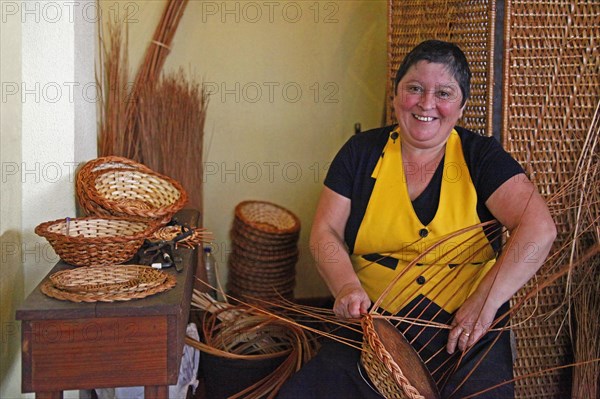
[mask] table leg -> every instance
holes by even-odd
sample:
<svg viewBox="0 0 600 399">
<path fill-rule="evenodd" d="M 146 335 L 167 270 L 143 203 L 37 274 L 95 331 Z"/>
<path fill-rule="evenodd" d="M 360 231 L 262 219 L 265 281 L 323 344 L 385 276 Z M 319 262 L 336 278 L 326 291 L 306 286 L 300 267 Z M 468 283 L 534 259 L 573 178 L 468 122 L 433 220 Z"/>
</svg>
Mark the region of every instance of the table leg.
<svg viewBox="0 0 600 399">
<path fill-rule="evenodd" d="M 168 399 L 169 394 L 168 389 L 168 385 L 164 385 L 166 386 L 145 386 L 144 389 L 144 395 L 145 399 Z"/>
</svg>

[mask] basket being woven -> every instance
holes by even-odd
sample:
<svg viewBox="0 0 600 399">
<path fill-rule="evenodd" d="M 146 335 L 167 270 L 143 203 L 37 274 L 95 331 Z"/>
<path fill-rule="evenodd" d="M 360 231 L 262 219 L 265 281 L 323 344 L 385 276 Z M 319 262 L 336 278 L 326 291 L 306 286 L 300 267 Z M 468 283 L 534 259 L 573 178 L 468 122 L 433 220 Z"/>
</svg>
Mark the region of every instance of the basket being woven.
<svg viewBox="0 0 600 399">
<path fill-rule="evenodd" d="M 160 225 L 154 221 L 135 221 L 123 218 L 111 217 L 102 218 L 98 217 L 84 217 L 86 218 L 61 219 L 42 223 L 35 228 L 35 233 L 47 239 L 57 254 L 62 260 L 75 266 L 105 265 L 122 263 L 132 258 L 143 243 L 145 238 L 149 237 Z"/>
<path fill-rule="evenodd" d="M 361 357 L 361 364 L 373 384 L 382 395 L 387 398 L 412 399 L 439 399 L 440 396 L 436 385 L 420 357 L 404 337 L 388 320 L 380 318 L 373 318 L 370 314 L 362 317 L 361 322 L 364 336 Z"/>
<path fill-rule="evenodd" d="M 126 158 L 118 157 L 102 157 L 87 162 L 78 172 L 76 182 L 78 201 L 88 215 L 101 216 L 119 216 L 138 220 L 143 219 L 158 219 L 164 224 L 187 203 L 188 195 L 180 183 L 170 177 L 160 174 L 141 164 Z"/>
</svg>

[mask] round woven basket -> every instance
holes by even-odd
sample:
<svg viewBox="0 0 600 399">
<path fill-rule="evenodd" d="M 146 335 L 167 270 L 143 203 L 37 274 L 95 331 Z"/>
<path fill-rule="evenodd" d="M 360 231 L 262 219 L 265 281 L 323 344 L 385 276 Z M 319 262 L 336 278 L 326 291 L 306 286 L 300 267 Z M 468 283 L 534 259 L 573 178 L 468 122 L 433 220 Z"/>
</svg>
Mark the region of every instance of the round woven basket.
<svg viewBox="0 0 600 399">
<path fill-rule="evenodd" d="M 257 235 L 261 235 L 261 233 L 266 233 L 269 239 L 273 235 L 279 236 L 288 234 L 293 236 L 299 232 L 300 228 L 300 222 L 296 215 L 281 206 L 265 201 L 244 201 L 237 205 L 235 209 L 235 217 L 244 224 L 250 227 L 253 233 Z"/>
<path fill-rule="evenodd" d="M 362 317 L 361 322 L 363 333 L 363 346 L 361 354 L 361 364 L 367 373 L 370 380 L 380 393 L 386 398 L 413 399 L 439 399 L 440 397 L 436 384 L 418 354 L 397 328 L 392 325 L 387 319 L 374 318 L 369 314 Z"/>
<path fill-rule="evenodd" d="M 127 158 L 115 156 L 107 156 L 105 157 L 100 157 L 87 162 L 78 170 L 76 178 L 76 192 L 78 201 L 83 210 L 89 215 L 93 215 L 96 214 L 96 210 L 99 206 L 91 201 L 87 193 L 91 179 L 90 174 L 101 170 L 110 169 L 139 170 L 150 171 L 150 169 L 144 165 Z"/>
<path fill-rule="evenodd" d="M 75 266 L 106 265 L 122 263 L 132 258 L 142 245 L 145 238 L 149 237 L 160 225 L 155 221 L 136 221 L 124 218 L 110 217 L 83 217 L 85 218 L 61 219 L 42 223 L 35 228 L 35 233 L 47 239 L 59 257 L 64 261 Z"/>
<path fill-rule="evenodd" d="M 93 266 L 62 270 L 51 275 L 48 280 L 44 281 L 40 287 L 42 293 L 56 299 L 74 302 L 104 302 L 125 301 L 142 298 L 169 290 L 176 285 L 176 278 L 172 275 L 148 266 L 138 265 L 95 265 Z"/>
<path fill-rule="evenodd" d="M 153 219 L 158 220 L 163 224 L 167 223 L 176 212 L 183 208 L 188 199 L 188 195 L 180 183 L 169 177 L 158 173 L 139 163 L 120 157 L 107 157 L 93 160 L 82 167 L 77 176 L 77 193 L 79 202 L 88 215 L 101 216 L 114 216 L 125 217 L 137 220 Z"/>
</svg>

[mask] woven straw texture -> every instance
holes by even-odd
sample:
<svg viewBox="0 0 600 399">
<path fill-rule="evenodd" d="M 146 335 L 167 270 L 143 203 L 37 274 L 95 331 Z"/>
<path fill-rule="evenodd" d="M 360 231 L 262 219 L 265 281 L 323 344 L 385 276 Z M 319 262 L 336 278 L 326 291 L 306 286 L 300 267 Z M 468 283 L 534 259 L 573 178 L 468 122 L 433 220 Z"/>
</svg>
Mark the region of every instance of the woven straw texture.
<svg viewBox="0 0 600 399">
<path fill-rule="evenodd" d="M 52 298 L 74 302 L 104 302 L 125 301 L 143 298 L 173 288 L 176 284 L 176 278 L 164 272 L 147 266 L 135 265 L 106 265 L 108 266 L 86 267 L 63 270 L 53 274 L 40 287 L 41 291 Z"/>
<path fill-rule="evenodd" d="M 131 259 L 142 245 L 145 239 L 149 237 L 158 226 L 157 222 L 137 221 L 114 217 L 101 218 L 97 217 L 84 217 L 86 218 L 61 219 L 42 223 L 35 228 L 35 233 L 47 239 L 59 257 L 64 261 L 75 266 L 106 265 L 122 263 Z"/>
<path fill-rule="evenodd" d="M 554 194 L 572 178 L 586 135 L 592 123 L 594 112 L 600 98 L 600 66 L 598 45 L 600 36 L 600 4 L 596 1 L 548 1 L 541 2 L 521 1 L 506 1 L 506 10 L 503 94 L 503 145 L 524 167 L 544 196 Z M 566 308 L 564 307 L 542 322 L 535 318 L 516 329 L 518 357 L 515 367 L 516 376 L 570 363 L 571 344 L 567 330 L 563 325 Z M 516 381 L 517 398 L 569 398 L 571 386 L 567 371 L 559 370 Z M 561 279 L 548 289 L 541 292 L 537 302 L 528 304 L 515 319 L 533 312 L 536 306 L 538 314 L 558 308 L 565 296 L 565 279 Z M 563 211 L 554 215 L 558 231 L 555 249 L 568 241 L 574 223 L 571 212 Z M 550 208 L 567 209 L 567 204 L 549 202 Z M 542 279 L 554 271 L 542 268 Z M 525 288 L 515 299 L 520 298 L 529 287 Z M 561 201 L 569 202 L 563 197 Z"/>
<path fill-rule="evenodd" d="M 192 228 L 193 233 L 176 242 L 175 243 L 175 249 L 180 247 L 193 249 L 202 243 L 213 238 L 211 233 L 203 228 Z M 182 234 L 181 226 L 162 226 L 153 233 L 151 240 L 159 240 L 170 241 Z"/>
<path fill-rule="evenodd" d="M 88 215 L 103 216 L 119 216 L 139 220 L 152 219 L 167 223 L 176 212 L 183 208 L 189 198 L 180 183 L 164 175 L 157 173 L 142 165 L 133 161 L 118 157 L 103 157 L 89 162 L 80 169 L 77 176 L 76 184 L 79 203 Z"/>
<path fill-rule="evenodd" d="M 363 345 L 361 355 L 361 364 L 366 371 L 371 381 L 382 395 L 386 398 L 411 399 L 426 399 L 412 384 L 398 365 L 382 341 L 373 324 L 373 320 L 370 315 L 366 315 L 361 318 L 361 324 L 363 331 Z"/>
<path fill-rule="evenodd" d="M 455 0 L 442 1 L 430 0 L 389 0 L 388 55 L 387 118 L 388 123 L 394 122 L 392 103 L 393 97 L 393 84 L 396 72 L 404 56 L 417 44 L 426 39 L 439 39 L 453 42 L 460 46 L 466 54 L 473 75 L 471 87 L 471 95 L 459 124 L 481 134 L 492 135 L 493 62 L 495 11 L 495 1 Z"/>
<path fill-rule="evenodd" d="M 127 158 L 115 156 L 109 156 L 105 157 L 100 157 L 87 162 L 78 170 L 76 178 L 76 191 L 79 204 L 88 215 L 94 215 L 98 206 L 92 202 L 87 193 L 91 173 L 107 169 L 140 170 L 149 170 L 146 166 Z"/>
<path fill-rule="evenodd" d="M 244 201 L 236 206 L 234 220 L 231 232 L 232 251 L 229 257 L 228 263 L 229 273 L 227 286 L 229 293 L 235 296 L 245 296 L 249 302 L 254 298 L 261 300 L 268 300 L 293 299 L 293 292 L 295 285 L 295 266 L 298 259 L 298 242 L 300 230 L 300 222 L 296 215 L 290 211 L 278 205 L 262 201 Z"/>
</svg>

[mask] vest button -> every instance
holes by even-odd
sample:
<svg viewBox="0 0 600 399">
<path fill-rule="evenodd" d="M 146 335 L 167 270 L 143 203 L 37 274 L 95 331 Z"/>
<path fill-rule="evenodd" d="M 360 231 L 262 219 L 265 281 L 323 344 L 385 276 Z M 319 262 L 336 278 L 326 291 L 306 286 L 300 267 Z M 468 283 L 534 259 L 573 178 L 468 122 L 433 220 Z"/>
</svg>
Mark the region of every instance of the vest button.
<svg viewBox="0 0 600 399">
<path fill-rule="evenodd" d="M 420 285 L 421 285 L 425 284 L 426 280 L 426 278 L 425 277 L 421 275 L 422 276 L 417 277 L 416 282 Z"/>
<path fill-rule="evenodd" d="M 428 229 L 424 228 L 422 229 L 420 229 L 419 232 L 420 237 L 424 238 L 428 236 L 429 232 Z"/>
</svg>

